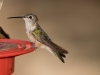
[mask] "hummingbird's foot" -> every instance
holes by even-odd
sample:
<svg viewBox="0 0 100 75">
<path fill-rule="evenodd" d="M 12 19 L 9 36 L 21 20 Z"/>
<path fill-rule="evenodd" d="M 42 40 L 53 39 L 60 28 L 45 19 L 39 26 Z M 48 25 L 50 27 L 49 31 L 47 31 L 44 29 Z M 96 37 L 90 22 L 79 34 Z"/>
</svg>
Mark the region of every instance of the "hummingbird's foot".
<svg viewBox="0 0 100 75">
<path fill-rule="evenodd" d="M 33 45 L 29 48 L 34 48 L 36 51 L 37 47 L 34 45 Z"/>
<path fill-rule="evenodd" d="M 32 41 L 32 46 L 29 48 L 34 48 L 35 52 L 37 48 L 34 41 L 34 44 Z"/>
<path fill-rule="evenodd" d="M 32 47 L 35 51 L 37 48 L 37 46 L 36 48 L 33 42 L 32 45 L 33 46 L 27 47 L 23 50 L 32 49 Z"/>
</svg>

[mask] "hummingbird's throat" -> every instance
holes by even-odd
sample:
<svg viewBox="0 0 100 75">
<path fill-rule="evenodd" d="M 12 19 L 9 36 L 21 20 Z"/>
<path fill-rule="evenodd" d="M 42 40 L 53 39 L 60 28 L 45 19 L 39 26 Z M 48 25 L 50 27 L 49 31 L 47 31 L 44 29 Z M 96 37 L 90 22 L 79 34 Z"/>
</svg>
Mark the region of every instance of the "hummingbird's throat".
<svg viewBox="0 0 100 75">
<path fill-rule="evenodd" d="M 25 20 L 25 24 L 26 30 L 30 30 L 33 31 L 36 27 L 36 23 L 26 22 Z"/>
</svg>

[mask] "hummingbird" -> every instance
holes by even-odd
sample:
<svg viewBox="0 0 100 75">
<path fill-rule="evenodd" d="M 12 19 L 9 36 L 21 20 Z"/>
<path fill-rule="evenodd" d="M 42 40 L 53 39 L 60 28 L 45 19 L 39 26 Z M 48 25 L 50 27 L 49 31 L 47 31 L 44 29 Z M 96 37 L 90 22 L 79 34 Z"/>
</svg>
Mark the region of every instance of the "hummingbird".
<svg viewBox="0 0 100 75">
<path fill-rule="evenodd" d="M 4 31 L 2 27 L 0 27 L 0 39 L 4 39 L 2 38 L 6 39 L 10 39 L 10 36 Z"/>
<path fill-rule="evenodd" d="M 63 58 L 67 57 L 64 55 L 69 53 L 68 52 L 68 51 L 59 46 L 53 42 L 45 32 L 40 26 L 38 23 L 38 19 L 36 15 L 31 13 L 29 14 L 27 14 L 23 16 L 9 17 L 8 18 L 8 19 L 17 18 L 22 18 L 25 22 L 26 33 L 28 36 L 28 37 L 32 43 L 33 42 L 35 45 L 36 50 L 37 48 L 41 48 L 46 49 L 49 51 L 54 55 L 58 57 L 63 63 L 65 62 Z"/>
</svg>

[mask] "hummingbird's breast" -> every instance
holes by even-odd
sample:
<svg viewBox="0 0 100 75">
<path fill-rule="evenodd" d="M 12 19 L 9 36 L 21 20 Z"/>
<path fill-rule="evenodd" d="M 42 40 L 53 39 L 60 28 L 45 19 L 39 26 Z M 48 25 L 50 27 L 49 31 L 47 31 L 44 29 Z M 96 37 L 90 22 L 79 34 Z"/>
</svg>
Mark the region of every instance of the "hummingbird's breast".
<svg viewBox="0 0 100 75">
<path fill-rule="evenodd" d="M 27 34 L 27 35 L 30 40 L 30 41 L 34 43 L 36 40 L 32 34 L 30 33 Z"/>
</svg>

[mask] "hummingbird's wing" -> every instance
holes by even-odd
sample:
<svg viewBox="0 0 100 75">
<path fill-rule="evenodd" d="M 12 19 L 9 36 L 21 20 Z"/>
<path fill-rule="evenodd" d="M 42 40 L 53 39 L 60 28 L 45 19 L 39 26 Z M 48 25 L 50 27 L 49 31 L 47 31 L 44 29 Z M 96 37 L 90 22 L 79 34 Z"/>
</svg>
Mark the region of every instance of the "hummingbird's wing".
<svg viewBox="0 0 100 75">
<path fill-rule="evenodd" d="M 53 53 L 64 63 L 64 61 L 63 57 L 67 57 L 64 55 L 67 54 L 68 52 L 66 50 L 62 49 L 62 48 L 51 41 L 49 40 L 47 40 L 46 36 L 41 36 L 41 38 L 40 38 L 42 41 L 42 43 L 51 48 Z M 65 54 L 64 54 L 64 53 L 65 53 Z"/>
<path fill-rule="evenodd" d="M 37 40 L 38 41 L 43 44 L 51 48 L 53 53 L 63 62 L 64 62 L 63 56 L 64 58 L 65 56 L 66 55 L 63 55 L 68 53 L 68 51 L 64 49 L 52 42 L 48 35 L 44 32 L 45 31 L 40 28 L 39 30 L 38 28 L 36 29 L 33 31 L 32 30 L 32 34 Z"/>
</svg>

